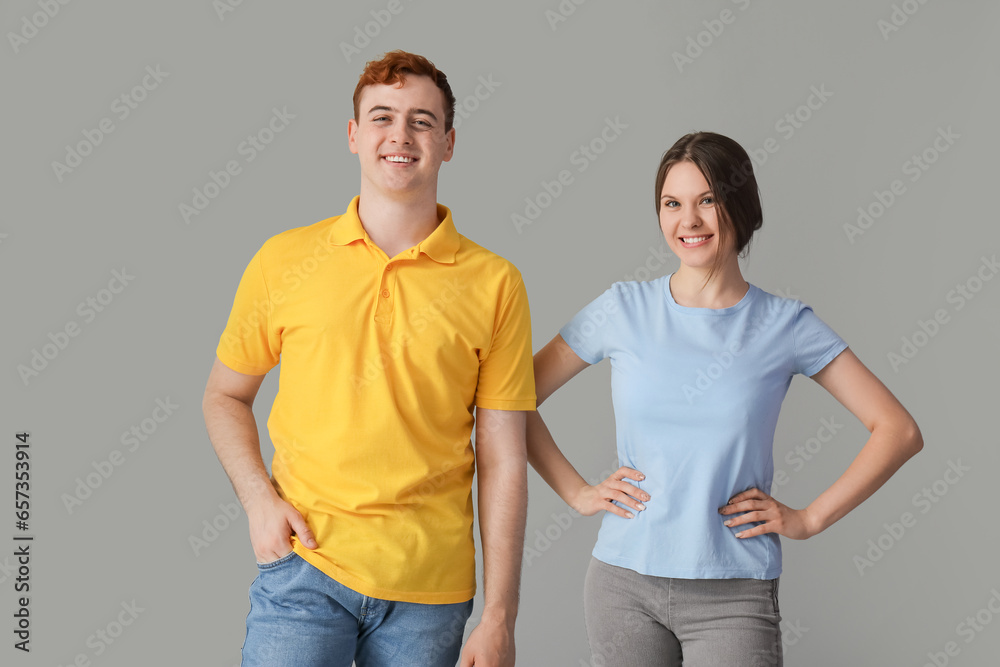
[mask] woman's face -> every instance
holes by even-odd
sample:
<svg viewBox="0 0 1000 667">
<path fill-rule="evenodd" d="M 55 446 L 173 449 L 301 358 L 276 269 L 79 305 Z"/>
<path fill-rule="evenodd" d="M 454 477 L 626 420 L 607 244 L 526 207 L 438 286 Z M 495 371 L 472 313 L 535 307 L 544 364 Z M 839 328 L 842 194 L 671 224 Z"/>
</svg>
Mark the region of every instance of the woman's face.
<svg viewBox="0 0 1000 667">
<path fill-rule="evenodd" d="M 666 175 L 661 193 L 659 211 L 660 228 L 670 249 L 685 265 L 695 268 L 709 268 L 714 264 L 720 241 L 719 233 L 721 221 L 714 194 L 700 169 L 693 162 L 683 161 L 672 166 Z"/>
</svg>

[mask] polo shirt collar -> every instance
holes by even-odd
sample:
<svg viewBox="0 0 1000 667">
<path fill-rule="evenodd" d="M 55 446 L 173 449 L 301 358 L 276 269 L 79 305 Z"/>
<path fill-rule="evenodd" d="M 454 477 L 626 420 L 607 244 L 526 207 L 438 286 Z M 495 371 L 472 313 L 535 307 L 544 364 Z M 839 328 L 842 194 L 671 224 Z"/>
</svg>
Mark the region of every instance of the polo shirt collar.
<svg viewBox="0 0 1000 667">
<path fill-rule="evenodd" d="M 425 254 L 435 261 L 442 263 L 453 263 L 460 244 L 460 237 L 454 224 L 450 209 L 443 205 L 437 203 L 438 226 L 423 240 L 416 247 L 417 251 Z M 346 212 L 333 223 L 328 239 L 333 245 L 347 245 L 358 240 L 370 240 L 359 218 L 358 209 L 359 196 L 355 196 L 350 203 Z"/>
</svg>

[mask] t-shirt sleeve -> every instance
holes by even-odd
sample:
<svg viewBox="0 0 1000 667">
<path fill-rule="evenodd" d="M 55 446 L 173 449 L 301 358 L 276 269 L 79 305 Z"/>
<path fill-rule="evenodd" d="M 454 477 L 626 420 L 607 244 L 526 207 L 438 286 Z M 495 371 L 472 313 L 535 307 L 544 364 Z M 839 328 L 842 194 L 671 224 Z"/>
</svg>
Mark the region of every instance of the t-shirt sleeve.
<svg viewBox="0 0 1000 667">
<path fill-rule="evenodd" d="M 478 408 L 505 410 L 535 410 L 536 404 L 533 369 L 530 313 L 526 289 L 519 274 L 511 290 L 499 299 L 500 305 L 496 315 L 490 350 L 480 363 L 478 384 L 476 389 L 475 404 Z"/>
<path fill-rule="evenodd" d="M 846 348 L 847 344 L 825 323 L 815 314 L 810 306 L 800 303 L 793 327 L 795 358 L 795 372 L 808 376 L 812 376 L 823 368 Z"/>
<path fill-rule="evenodd" d="M 581 359 L 590 364 L 595 364 L 610 355 L 610 345 L 612 338 L 613 320 L 620 306 L 613 286 L 578 312 L 559 332 L 563 339 Z"/>
<path fill-rule="evenodd" d="M 280 338 L 272 327 L 271 304 L 261 262 L 261 251 L 258 251 L 247 266 L 240 282 L 226 327 L 223 332 L 216 352 L 219 359 L 228 367 L 238 372 L 253 375 L 265 374 L 280 362 Z"/>
</svg>

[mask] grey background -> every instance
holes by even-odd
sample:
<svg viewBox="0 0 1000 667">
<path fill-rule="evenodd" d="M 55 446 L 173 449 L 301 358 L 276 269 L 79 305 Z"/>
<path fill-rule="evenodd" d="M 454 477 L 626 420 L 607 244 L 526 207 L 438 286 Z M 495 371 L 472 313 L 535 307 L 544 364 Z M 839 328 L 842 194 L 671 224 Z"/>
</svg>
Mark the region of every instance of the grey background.
<svg viewBox="0 0 1000 667">
<path fill-rule="evenodd" d="M 244 515 L 224 517 L 236 499 L 206 437 L 200 405 L 205 380 L 243 268 L 264 239 L 342 212 L 359 187 L 358 167 L 345 139 L 353 89 L 364 63 L 395 47 L 425 54 L 447 73 L 463 110 L 454 160 L 442 168 L 439 200 L 452 208 L 459 231 L 517 264 L 529 288 L 536 351 L 577 311 L 616 280 L 655 277 L 675 269 L 656 226 L 651 189 L 659 154 L 681 135 L 700 128 L 721 132 L 756 150 L 772 137 L 779 149 L 757 168 L 766 220 L 744 265 L 748 280 L 769 291 L 783 290 L 811 304 L 917 417 L 927 446 L 869 501 L 822 534 L 802 543 L 785 540 L 781 597 L 788 665 L 922 665 L 955 641 L 949 664 L 988 665 L 1000 651 L 1000 623 L 986 603 L 1000 604 L 996 532 L 988 520 L 998 461 L 996 427 L 1000 279 L 989 282 L 958 310 L 953 291 L 1000 249 L 996 220 L 997 4 L 988 2 L 585 2 L 553 24 L 558 1 L 482 3 L 400 1 L 403 9 L 349 60 L 342 50 L 389 2 L 285 4 L 246 0 L 223 14 L 209 2 L 76 2 L 63 6 L 17 49 L 11 40 L 42 9 L 33 1 L 3 3 L 3 208 L 0 255 L 4 315 L 0 439 L 9 444 L 20 429 L 32 433 L 31 654 L 13 650 L 13 446 L 0 451 L 0 608 L 3 664 L 68 665 L 81 654 L 94 665 L 237 665 L 254 568 Z M 600 521 L 560 516 L 567 508 L 532 470 L 527 545 L 540 548 L 524 569 L 517 637 L 519 665 L 589 665 L 581 602 L 583 578 Z M 840 475 L 865 441 L 865 428 L 814 383 L 797 377 L 786 399 L 774 445 L 776 466 L 790 477 L 773 495 L 802 508 Z M 608 364 L 600 364 L 560 391 L 542 410 L 560 445 L 587 478 L 614 466 L 614 434 Z M 177 209 L 232 159 L 243 171 L 187 225 Z M 108 117 L 116 128 L 60 183 L 51 164 Z M 575 180 L 520 234 L 511 219 L 565 168 Z M 251 163 L 238 152 L 239 142 L 266 126 L 275 106 L 296 116 Z M 37 376 L 24 383 L 17 370 L 71 321 L 81 329 Z M 151 416 L 157 398 L 180 406 L 134 453 L 121 446 L 121 434 Z M 62 499 L 117 448 L 125 460 L 71 513 Z M 845 230 L 897 178 L 907 189 L 852 244 Z M 76 309 L 122 268 L 136 277 L 89 323 Z M 959 138 L 914 183 L 903 165 L 949 127 Z M 147 65 L 170 74 L 123 120 L 111 102 L 141 82 Z M 597 138 L 609 117 L 628 126 L 582 173 L 571 160 L 578 147 Z M 889 358 L 941 308 L 949 318 L 907 363 L 894 367 Z M 786 460 L 831 418 L 844 427 L 799 469 Z M 133 601 L 143 611 L 100 655 L 93 637 Z M 781 120 L 807 102 L 813 85 L 832 94 L 790 135 Z M 265 421 L 278 383 L 274 372 L 263 384 L 255 410 L 269 461 Z M 197 552 L 189 541 L 214 521 L 223 528 Z M 860 572 L 857 563 L 880 539 L 890 550 Z M 678 68 L 673 55 L 691 47 L 689 39 L 705 45 L 694 60 Z M 897 540 L 887 530 L 906 511 L 916 520 Z M 953 484 L 942 481 L 951 461 L 971 468 Z M 936 503 L 918 504 L 914 496 L 937 483 Z M 725 9 L 732 13 L 718 36 L 708 32 Z M 879 26 L 896 12 L 899 29 L 884 35 Z M 979 613 L 979 631 L 962 624 Z"/>
</svg>

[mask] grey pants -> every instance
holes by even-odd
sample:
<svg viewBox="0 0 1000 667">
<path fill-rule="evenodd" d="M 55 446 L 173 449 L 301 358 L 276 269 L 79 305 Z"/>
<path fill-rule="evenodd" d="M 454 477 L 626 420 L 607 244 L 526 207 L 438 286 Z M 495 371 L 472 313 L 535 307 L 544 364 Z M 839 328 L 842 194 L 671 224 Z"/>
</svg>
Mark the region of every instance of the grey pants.
<svg viewBox="0 0 1000 667">
<path fill-rule="evenodd" d="M 584 596 L 586 622 L 592 655 L 591 667 L 783 667 L 778 598 L 778 580 L 738 579 L 685 579 L 648 576 L 592 558 L 586 577 Z"/>
</svg>

